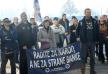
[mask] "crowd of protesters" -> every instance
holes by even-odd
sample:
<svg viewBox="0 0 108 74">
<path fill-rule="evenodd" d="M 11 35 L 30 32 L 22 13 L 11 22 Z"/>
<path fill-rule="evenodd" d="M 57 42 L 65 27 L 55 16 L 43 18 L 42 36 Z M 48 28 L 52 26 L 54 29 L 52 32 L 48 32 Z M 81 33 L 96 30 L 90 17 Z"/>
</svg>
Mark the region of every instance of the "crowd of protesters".
<svg viewBox="0 0 108 74">
<path fill-rule="evenodd" d="M 18 63 L 19 61 L 20 68 L 19 66 L 20 72 L 20 74 L 28 74 L 27 58 L 26 51 L 27 50 L 33 48 L 33 49 L 37 49 L 42 48 L 40 49 L 46 50 L 50 48 L 62 48 L 64 45 L 64 40 L 66 40 L 66 45 L 71 44 L 77 41 L 79 41 L 81 44 L 81 55 L 82 61 L 81 70 L 81 74 L 85 74 L 85 68 L 87 61 L 87 57 L 90 57 L 90 74 L 96 74 L 95 69 L 95 52 L 98 57 L 100 62 L 103 64 L 106 62 L 108 63 L 108 22 L 107 17 L 106 15 L 102 15 L 97 19 L 93 18 L 91 15 L 91 9 L 87 8 L 86 10 L 85 8 L 84 15 L 85 15 L 82 20 L 78 20 L 75 16 L 72 16 L 71 20 L 69 21 L 66 16 L 66 14 L 64 14 L 63 13 L 62 18 L 54 17 L 52 20 L 49 16 L 45 16 L 43 22 L 39 25 L 36 23 L 35 18 L 30 18 L 30 20 L 29 21 L 27 15 L 24 11 L 21 15 L 20 18 L 21 18 L 21 22 L 18 21 L 20 20 L 16 17 L 13 18 L 13 22 L 11 22 L 8 18 L 4 18 L 2 22 L 1 20 L 0 31 L 0 38 L 1 44 L 0 42 L 1 52 L 1 61 L 2 59 L 1 66 L 1 74 L 6 74 L 6 66 L 8 59 L 10 60 L 11 68 L 11 74 L 16 74 L 16 67 L 15 63 Z M 105 55 L 104 52 L 104 47 L 102 46 L 105 46 Z M 40 46 L 39 44 L 40 41 Z"/>
</svg>

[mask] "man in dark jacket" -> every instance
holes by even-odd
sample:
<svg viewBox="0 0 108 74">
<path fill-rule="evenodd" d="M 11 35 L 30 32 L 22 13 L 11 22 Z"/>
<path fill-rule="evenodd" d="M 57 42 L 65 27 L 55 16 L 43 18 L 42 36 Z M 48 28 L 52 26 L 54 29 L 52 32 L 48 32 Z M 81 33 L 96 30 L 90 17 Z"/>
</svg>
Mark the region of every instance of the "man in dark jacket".
<svg viewBox="0 0 108 74">
<path fill-rule="evenodd" d="M 15 52 L 18 47 L 18 44 L 17 37 L 15 29 L 14 29 L 8 25 L 10 24 L 8 17 L 7 19 L 6 17 L 3 21 L 3 26 L 1 28 L 0 32 L 1 46 L 1 56 L 2 60 L 1 67 L 1 74 L 6 74 L 6 70 L 4 69 L 6 69 L 6 65 L 8 61 L 8 58 L 10 60 L 11 70 L 11 74 L 16 74 L 15 59 Z"/>
<path fill-rule="evenodd" d="M 21 15 L 21 22 L 17 27 L 18 39 L 19 43 L 20 55 L 20 74 L 28 74 L 28 70 L 27 61 L 27 57 L 26 50 L 32 48 L 33 44 L 34 45 L 33 41 L 32 32 L 31 24 L 28 22 L 26 13 L 24 11 Z"/>
<path fill-rule="evenodd" d="M 32 30 L 32 34 L 34 41 L 33 39 L 35 47 L 33 48 L 38 48 L 37 37 L 38 30 L 38 26 L 36 22 L 35 23 L 35 18 L 30 18 L 30 21 Z"/>
<path fill-rule="evenodd" d="M 96 20 L 91 17 L 91 9 L 87 8 L 86 10 L 85 8 L 85 14 L 84 18 L 80 21 L 77 29 L 77 38 L 78 36 L 77 40 L 79 40 L 80 37 L 81 45 L 81 53 L 82 61 L 81 74 L 85 74 L 85 66 L 87 59 L 87 55 L 89 52 L 90 60 L 90 74 L 96 74 L 95 70 L 93 69 L 95 69 L 94 64 L 95 66 L 95 42 L 99 41 L 98 40 L 98 36 L 99 28 Z"/>
<path fill-rule="evenodd" d="M 18 17 L 14 17 L 13 19 L 13 23 L 9 25 L 11 26 L 10 27 L 14 28 L 15 30 L 18 25 L 20 23 L 18 21 Z M 16 61 L 16 65 L 18 65 L 19 61 L 19 49 L 17 48 L 15 57 Z"/>
</svg>

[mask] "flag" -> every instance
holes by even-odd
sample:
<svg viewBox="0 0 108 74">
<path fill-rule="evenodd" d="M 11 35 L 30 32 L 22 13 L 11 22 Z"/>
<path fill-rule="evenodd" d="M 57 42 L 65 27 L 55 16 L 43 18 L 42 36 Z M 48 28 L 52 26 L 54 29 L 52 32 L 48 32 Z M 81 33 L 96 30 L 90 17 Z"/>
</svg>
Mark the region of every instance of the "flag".
<svg viewBox="0 0 108 74">
<path fill-rule="evenodd" d="M 42 21 L 41 17 L 40 8 L 39 1 L 38 0 L 34 0 L 34 16 L 37 22 L 38 21 Z"/>
</svg>

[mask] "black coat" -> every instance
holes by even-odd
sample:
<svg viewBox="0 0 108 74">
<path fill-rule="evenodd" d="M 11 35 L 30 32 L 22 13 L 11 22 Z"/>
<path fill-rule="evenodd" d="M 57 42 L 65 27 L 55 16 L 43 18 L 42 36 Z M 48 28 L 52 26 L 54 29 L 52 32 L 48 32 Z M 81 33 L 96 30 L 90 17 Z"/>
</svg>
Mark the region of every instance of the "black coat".
<svg viewBox="0 0 108 74">
<path fill-rule="evenodd" d="M 72 27 L 71 25 L 69 29 L 71 30 L 69 30 L 70 34 L 70 44 L 76 42 L 76 34 L 77 33 L 72 31 L 75 30 L 76 32 L 77 27 L 77 26 L 72 25 Z"/>
<path fill-rule="evenodd" d="M 36 26 L 32 28 L 32 33 L 33 39 L 33 43 L 35 46 L 36 48 L 38 46 L 37 39 L 38 27 L 39 26 Z"/>
<path fill-rule="evenodd" d="M 5 53 L 13 52 L 17 51 L 15 50 L 18 49 L 18 44 L 17 37 L 17 33 L 15 29 L 10 27 L 9 25 L 9 30 L 6 30 L 3 25 L 0 30 L 0 34 L 1 44 L 1 50 L 3 53 L 7 52 Z"/>
<path fill-rule="evenodd" d="M 22 46 L 27 46 L 27 48 L 31 48 L 34 44 L 33 40 L 32 31 L 31 25 L 28 21 L 27 24 L 21 23 L 17 26 L 17 32 L 18 36 L 19 46 L 24 47 Z"/>
<path fill-rule="evenodd" d="M 80 37 L 81 42 L 85 43 L 86 41 L 87 43 L 87 36 L 86 38 L 87 31 L 86 26 L 85 17 L 80 21 L 79 22 L 78 27 L 76 32 L 76 36 L 79 37 Z M 91 17 L 92 22 L 93 26 L 93 40 L 94 42 L 98 41 L 99 29 L 99 27 L 97 21 L 93 18 Z"/>
<path fill-rule="evenodd" d="M 11 26 L 9 27 L 16 28 L 15 24 L 13 23 L 9 25 Z"/>
</svg>

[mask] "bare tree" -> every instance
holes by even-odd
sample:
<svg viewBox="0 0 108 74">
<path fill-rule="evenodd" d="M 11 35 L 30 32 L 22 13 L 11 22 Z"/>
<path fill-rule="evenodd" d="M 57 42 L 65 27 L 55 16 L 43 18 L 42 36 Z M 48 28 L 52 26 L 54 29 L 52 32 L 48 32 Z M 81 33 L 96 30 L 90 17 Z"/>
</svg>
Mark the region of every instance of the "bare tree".
<svg viewBox="0 0 108 74">
<path fill-rule="evenodd" d="M 78 12 L 78 10 L 75 6 L 74 2 L 71 0 L 66 0 L 68 1 L 64 4 L 62 12 L 65 13 L 70 16 L 73 14 Z"/>
</svg>

